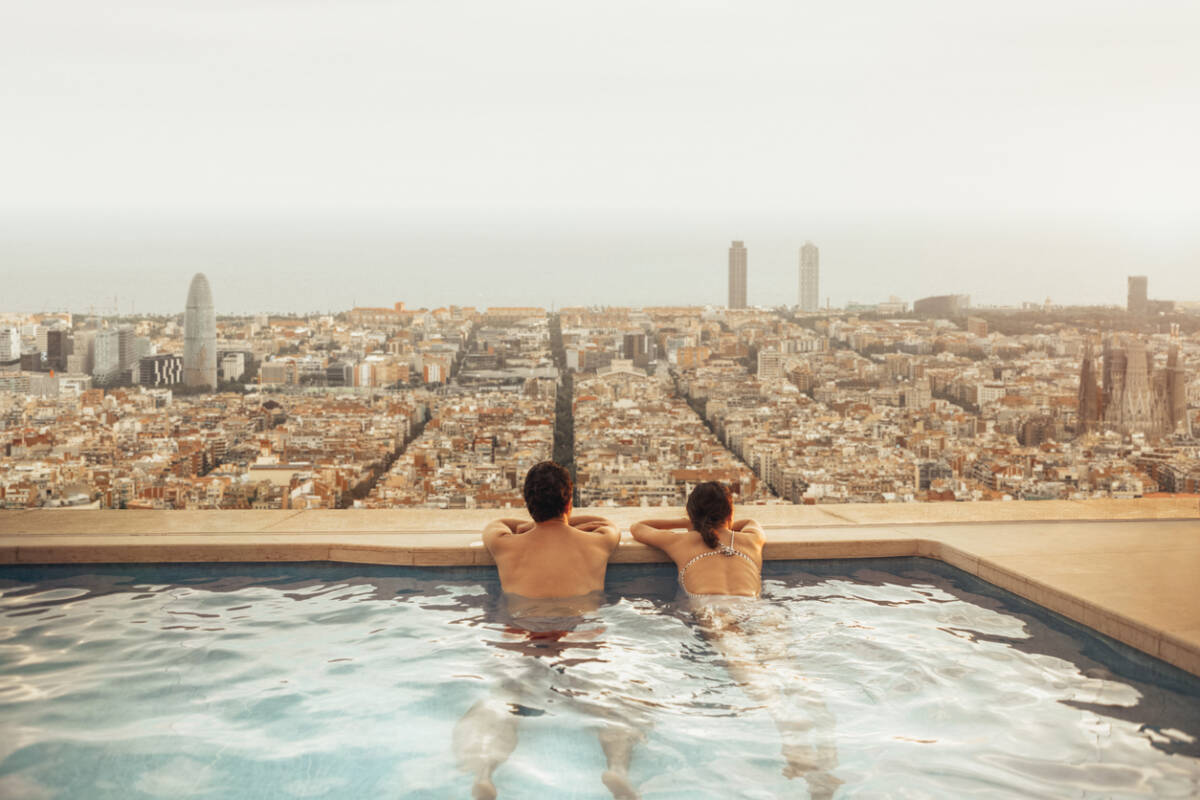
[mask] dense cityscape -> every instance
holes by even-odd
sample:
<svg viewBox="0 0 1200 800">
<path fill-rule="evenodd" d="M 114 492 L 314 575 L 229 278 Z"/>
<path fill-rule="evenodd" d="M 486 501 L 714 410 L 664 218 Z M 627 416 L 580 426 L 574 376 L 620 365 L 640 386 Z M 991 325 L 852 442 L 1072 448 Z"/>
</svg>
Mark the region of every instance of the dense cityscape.
<svg viewBox="0 0 1200 800">
<path fill-rule="evenodd" d="M 220 290 L 199 273 L 192 279 L 182 314 L 130 316 L 62 312 L 0 313 L 0 507 L 151 509 L 520 508 L 523 473 L 535 462 L 552 458 L 572 469 L 580 506 L 679 506 L 698 481 L 723 480 L 742 503 L 860 503 L 1117 498 L 1200 491 L 1200 318 L 1194 305 L 1149 299 L 1147 277 L 1129 277 L 1126 307 L 974 307 L 963 294 L 821 308 L 818 247 L 807 241 L 801 249 L 795 306 L 746 307 L 747 249 L 739 240 L 730 247 L 726 306 L 618 308 L 456 307 L 411 309 L 402 303 L 305 316 L 218 316 Z"/>
</svg>

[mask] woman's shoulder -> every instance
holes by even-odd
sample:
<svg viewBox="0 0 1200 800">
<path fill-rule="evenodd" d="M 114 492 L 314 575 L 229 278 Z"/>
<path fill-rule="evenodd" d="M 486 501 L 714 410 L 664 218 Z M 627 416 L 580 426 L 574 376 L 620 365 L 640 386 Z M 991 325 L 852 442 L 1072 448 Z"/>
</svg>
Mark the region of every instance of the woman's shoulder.
<svg viewBox="0 0 1200 800">
<path fill-rule="evenodd" d="M 689 530 L 679 535 L 676 548 L 673 554 L 681 563 L 690 559 L 696 555 L 712 550 L 699 531 Z"/>
</svg>

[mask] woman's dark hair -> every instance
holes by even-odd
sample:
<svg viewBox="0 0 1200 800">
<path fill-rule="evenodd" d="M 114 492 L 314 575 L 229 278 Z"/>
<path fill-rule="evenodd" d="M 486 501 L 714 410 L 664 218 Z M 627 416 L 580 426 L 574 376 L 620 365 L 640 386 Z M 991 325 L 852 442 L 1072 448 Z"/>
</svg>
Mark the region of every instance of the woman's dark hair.
<svg viewBox="0 0 1200 800">
<path fill-rule="evenodd" d="M 561 516 L 566 512 L 574 494 L 570 473 L 563 467 L 552 461 L 542 461 L 530 468 L 524 482 L 523 493 L 527 509 L 535 522 L 541 522 Z"/>
<path fill-rule="evenodd" d="M 698 484 L 691 493 L 687 501 L 686 509 L 693 527 L 701 534 L 705 544 L 711 548 L 715 548 L 720 544 L 715 531 L 730 518 L 733 512 L 731 492 L 724 484 L 713 481 Z"/>
</svg>

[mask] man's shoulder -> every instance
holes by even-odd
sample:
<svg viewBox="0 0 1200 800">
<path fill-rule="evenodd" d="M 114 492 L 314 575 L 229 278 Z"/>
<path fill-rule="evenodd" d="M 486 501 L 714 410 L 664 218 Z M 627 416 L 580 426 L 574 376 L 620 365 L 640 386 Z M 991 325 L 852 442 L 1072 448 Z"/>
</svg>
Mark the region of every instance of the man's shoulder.
<svg viewBox="0 0 1200 800">
<path fill-rule="evenodd" d="M 514 553 L 531 548 L 544 553 L 551 553 L 559 550 L 576 553 L 583 551 L 599 553 L 606 556 L 616 548 L 619 542 L 619 529 L 613 524 L 606 525 L 604 530 L 587 530 L 568 525 L 537 523 L 528 531 L 520 533 L 506 532 L 489 535 L 485 530 L 484 539 L 490 550 Z"/>
</svg>

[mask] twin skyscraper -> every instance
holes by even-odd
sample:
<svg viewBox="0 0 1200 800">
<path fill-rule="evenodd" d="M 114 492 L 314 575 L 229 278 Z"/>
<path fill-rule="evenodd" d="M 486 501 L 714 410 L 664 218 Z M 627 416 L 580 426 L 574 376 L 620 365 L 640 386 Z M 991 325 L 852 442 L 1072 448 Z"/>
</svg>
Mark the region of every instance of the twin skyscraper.
<svg viewBox="0 0 1200 800">
<path fill-rule="evenodd" d="M 817 311 L 819 307 L 819 250 L 812 242 L 806 241 L 800 250 L 798 306 L 801 311 Z M 747 250 L 743 241 L 734 240 L 729 250 L 729 276 L 728 307 L 732 309 L 747 308 Z"/>
</svg>

